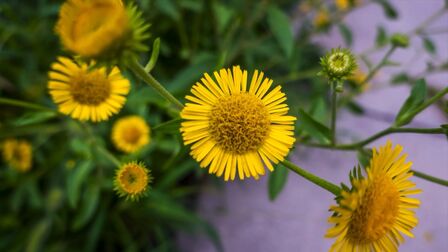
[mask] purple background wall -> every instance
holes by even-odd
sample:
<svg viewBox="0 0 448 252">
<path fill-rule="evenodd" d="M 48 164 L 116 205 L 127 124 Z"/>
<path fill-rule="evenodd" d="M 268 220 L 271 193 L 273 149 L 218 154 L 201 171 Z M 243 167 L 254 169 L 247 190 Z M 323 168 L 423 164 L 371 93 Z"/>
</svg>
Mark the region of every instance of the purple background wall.
<svg viewBox="0 0 448 252">
<path fill-rule="evenodd" d="M 256 251 L 260 252 L 283 251 L 327 251 L 334 241 L 323 237 L 329 225 L 326 221 L 329 215 L 328 208 L 333 202 L 332 195 L 291 172 L 285 189 L 274 202 L 269 202 L 267 194 L 267 177 L 263 177 L 260 181 L 247 180 L 228 183 L 221 190 L 209 184 L 204 185 L 199 202 L 199 214 L 216 226 L 220 234 L 226 251 Z M 347 142 L 362 139 L 388 126 L 409 93 L 409 86 L 390 87 L 386 80 L 400 68 L 388 68 L 380 72 L 372 83 L 370 90 L 358 98 L 358 102 L 367 108 L 368 114 L 386 114 L 386 121 L 373 117 L 357 117 L 345 111 L 341 111 L 338 120 L 338 131 L 342 141 Z M 390 32 L 406 32 L 414 28 L 434 12 L 443 7 L 443 0 L 396 0 L 391 2 L 399 9 L 400 19 L 393 21 L 387 20 L 378 5 L 370 5 L 351 13 L 345 21 L 353 29 L 355 40 L 353 50 L 358 53 L 374 45 L 377 24 L 384 24 Z M 420 222 L 414 231 L 415 239 L 409 239 L 400 247 L 400 251 L 445 251 L 448 246 L 448 188 L 433 184 L 418 178 L 413 179 L 424 192 L 418 196 L 423 204 L 417 212 Z M 448 179 L 448 143 L 445 137 L 437 135 L 394 134 L 383 138 L 369 145 L 380 146 L 389 139 L 404 146 L 404 152 L 409 153 L 408 160 L 413 162 L 414 169 Z M 355 152 L 334 151 L 306 148 L 297 143 L 293 161 L 303 167 L 335 183 L 342 182 L 348 183 L 348 172 L 357 162 Z M 392 59 L 401 62 L 407 62 L 406 67 L 416 74 L 423 71 L 428 57 L 424 56 L 421 40 L 416 37 L 411 40 L 411 49 L 399 50 L 393 54 Z M 425 127 L 435 127 L 448 121 L 438 108 L 430 107 L 413 121 L 414 126 Z M 204 237 L 194 237 L 187 235 L 181 235 L 179 242 L 185 251 L 214 251 L 212 244 Z M 435 61 L 440 62 L 448 60 L 448 34 L 439 34 L 432 37 L 436 42 L 438 52 Z M 328 35 L 319 36 L 315 41 L 329 48 L 343 45 L 340 35 L 335 29 Z M 441 87 L 448 85 L 448 73 L 428 76 L 428 83 L 434 86 Z M 448 14 L 436 21 L 431 27 L 448 27 Z M 384 55 L 384 50 L 375 55 L 374 59 L 378 60 Z"/>
</svg>

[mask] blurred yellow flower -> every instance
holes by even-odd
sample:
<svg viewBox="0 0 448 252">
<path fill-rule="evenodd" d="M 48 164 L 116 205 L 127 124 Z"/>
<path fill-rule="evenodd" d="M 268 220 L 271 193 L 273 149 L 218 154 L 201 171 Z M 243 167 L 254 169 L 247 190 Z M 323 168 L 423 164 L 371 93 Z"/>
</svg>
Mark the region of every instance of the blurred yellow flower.
<svg viewBox="0 0 448 252">
<path fill-rule="evenodd" d="M 115 66 L 108 74 L 105 67 L 90 69 L 92 67 L 84 63 L 79 65 L 68 58 L 59 57 L 57 62 L 53 64 L 49 73 L 49 80 L 48 84 L 49 92 L 53 99 L 53 101 L 59 105 L 59 111 L 64 114 L 69 115 L 73 118 L 81 120 L 90 120 L 96 122 L 106 120 L 113 114 L 117 114 L 123 106 L 126 100 L 125 96 L 129 93 L 130 85 L 129 81 L 122 76 L 119 69 Z"/>
<path fill-rule="evenodd" d="M 353 83 L 355 87 L 357 87 L 361 92 L 365 92 L 370 86 L 371 85 L 367 82 L 364 82 L 367 77 L 367 75 L 362 71 L 358 69 L 358 70 L 355 71 L 354 74 L 347 78 L 347 80 Z"/>
<path fill-rule="evenodd" d="M 147 169 L 143 163 L 131 162 L 121 166 L 119 169 L 117 169 L 114 181 L 114 189 L 120 197 L 124 197 L 128 200 L 137 200 L 146 195 L 148 190 L 148 184 L 151 183 L 152 179 L 150 170 Z"/>
<path fill-rule="evenodd" d="M 30 170 L 32 165 L 32 148 L 31 144 L 27 141 L 23 140 L 12 139 L 8 139 L 3 142 L 3 160 L 7 163 L 13 168 L 21 172 L 26 172 Z"/>
<path fill-rule="evenodd" d="M 112 141 L 118 150 L 128 153 L 136 152 L 149 143 L 150 139 L 150 128 L 143 118 L 138 116 L 130 116 L 119 119 L 113 126 L 112 131 Z"/>
<path fill-rule="evenodd" d="M 141 18 L 141 13 L 137 11 L 135 6 L 125 7 L 121 0 L 68 0 L 61 7 L 57 24 L 55 29 L 57 34 L 60 36 L 63 46 L 67 49 L 83 57 L 96 59 L 115 60 L 120 58 L 125 54 L 132 54 L 139 51 L 143 51 L 147 50 L 146 46 L 141 42 L 150 36 L 147 32 L 149 25 L 145 24 Z"/>
<path fill-rule="evenodd" d="M 335 0 L 335 4 L 338 10 L 345 11 L 351 8 L 353 8 L 359 5 L 361 1 L 359 0 Z"/>
<path fill-rule="evenodd" d="M 327 29 L 330 24 L 330 15 L 327 9 L 320 9 L 316 14 L 313 21 L 314 26 L 319 29 Z"/>
<path fill-rule="evenodd" d="M 234 180 L 237 172 L 240 179 L 251 176 L 256 179 L 265 174 L 264 164 L 271 172 L 273 168 L 271 162 L 277 163 L 285 158 L 295 141 L 293 134 L 295 117 L 287 115 L 289 108 L 285 103 L 286 99 L 285 94 L 280 91 L 281 87 L 277 86 L 269 92 L 273 81 L 268 78 L 264 78 L 264 72 L 255 71 L 249 86 L 247 82 L 247 71 L 243 71 L 237 66 L 233 66 L 233 72 L 229 69 L 222 69 L 218 72 L 214 72 L 216 82 L 206 73 L 202 79 L 202 83 L 197 82 L 191 89 L 193 96 L 187 95 L 186 99 L 192 102 L 186 104 L 181 113 L 182 122 L 180 130 L 185 144 L 192 144 L 191 151 L 192 157 L 197 160 L 202 168 L 209 167 L 209 172 L 220 176 L 224 175 L 225 180 Z"/>
<path fill-rule="evenodd" d="M 422 191 L 414 188 L 415 184 L 408 179 L 413 175 L 410 169 L 412 163 L 405 161 L 406 155 L 400 155 L 402 148 L 399 144 L 393 149 L 390 141 L 384 146 L 380 147 L 379 151 L 373 148 L 373 156 L 366 170 L 367 176 L 363 177 L 359 170 L 351 173 L 351 179 L 352 189 L 344 189 L 338 201 L 339 206 L 333 206 L 329 209 L 335 213 L 329 218 L 329 222 L 336 225 L 328 230 L 326 237 L 338 237 L 329 251 L 397 251 L 398 247 L 404 240 L 402 233 L 412 238 L 414 236 L 410 231 L 416 226 L 418 221 L 411 209 L 419 207 L 420 203 L 419 199 L 409 198 L 409 195 L 417 194 Z"/>
</svg>

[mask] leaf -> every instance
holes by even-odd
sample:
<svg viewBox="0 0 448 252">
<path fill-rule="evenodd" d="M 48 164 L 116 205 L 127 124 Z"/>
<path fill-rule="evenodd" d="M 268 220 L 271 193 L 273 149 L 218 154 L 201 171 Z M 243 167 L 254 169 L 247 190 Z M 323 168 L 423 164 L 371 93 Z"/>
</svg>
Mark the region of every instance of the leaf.
<svg viewBox="0 0 448 252">
<path fill-rule="evenodd" d="M 214 16 L 216 20 L 218 26 L 217 26 L 219 34 L 222 34 L 232 19 L 233 15 L 234 15 L 234 11 L 221 3 L 215 2 L 213 6 Z"/>
<path fill-rule="evenodd" d="M 36 224 L 36 225 L 31 231 L 30 235 L 29 236 L 29 240 L 26 248 L 26 252 L 37 252 L 42 250 L 42 245 L 44 244 L 50 230 L 51 225 L 51 221 L 49 218 L 45 218 Z"/>
<path fill-rule="evenodd" d="M 353 42 L 353 36 L 351 30 L 346 25 L 341 23 L 341 24 L 338 25 L 339 31 L 344 40 L 344 42 L 347 44 L 345 45 L 351 46 Z"/>
<path fill-rule="evenodd" d="M 398 18 L 398 14 L 394 6 L 391 5 L 388 0 L 378 0 L 374 1 L 381 5 L 386 16 L 387 17 L 391 19 L 396 19 Z"/>
<path fill-rule="evenodd" d="M 362 149 L 357 152 L 357 157 L 360 164 L 365 168 L 367 168 L 368 167 L 370 163 L 370 159 L 372 158 L 373 152 L 372 154 L 372 149 Z"/>
<path fill-rule="evenodd" d="M 43 111 L 41 112 L 33 112 L 27 113 L 15 120 L 13 123 L 14 126 L 22 126 L 39 123 L 44 122 L 53 118 L 59 115 L 55 112 L 49 111 Z"/>
<path fill-rule="evenodd" d="M 406 83 L 410 81 L 411 80 L 409 75 L 407 73 L 403 72 L 401 73 L 399 73 L 393 76 L 391 81 L 393 84 Z"/>
<path fill-rule="evenodd" d="M 156 0 L 155 3 L 157 10 L 158 10 L 171 18 L 176 21 L 179 21 L 180 17 L 179 11 L 177 7 L 173 2 L 172 0 Z"/>
<path fill-rule="evenodd" d="M 415 115 L 413 114 L 415 109 L 417 109 L 424 101 L 426 97 L 427 90 L 426 85 L 426 81 L 423 79 L 418 79 L 412 88 L 410 95 L 402 106 L 396 117 L 395 122 L 395 126 L 402 126 L 410 123 Z"/>
<path fill-rule="evenodd" d="M 67 196 L 70 207 L 75 208 L 77 207 L 78 202 L 82 184 L 86 179 L 91 171 L 92 171 L 93 165 L 91 161 L 86 161 L 81 163 L 78 167 L 73 168 L 73 169 L 70 173 L 67 178 L 68 179 L 67 184 Z"/>
<path fill-rule="evenodd" d="M 78 230 L 88 223 L 89 222 L 98 206 L 99 201 L 100 189 L 99 185 L 95 183 L 92 183 L 83 194 L 83 199 L 82 206 L 80 210 L 76 216 L 74 220 L 73 226 L 73 230 Z"/>
<path fill-rule="evenodd" d="M 319 98 L 313 100 L 309 115 L 310 114 L 316 121 L 317 121 L 323 124 L 324 123 L 326 122 L 327 118 L 327 109 L 325 101 L 323 97 L 319 97 Z"/>
<path fill-rule="evenodd" d="M 277 41 L 285 56 L 290 57 L 292 53 L 293 49 L 294 41 L 290 23 L 288 16 L 277 7 L 272 5 L 268 10 L 267 16 L 270 29 Z"/>
<path fill-rule="evenodd" d="M 283 166 L 279 164 L 271 174 L 270 172 L 268 183 L 268 188 L 269 200 L 274 201 L 283 189 L 286 184 L 288 175 L 288 169 L 287 169 Z"/>
<path fill-rule="evenodd" d="M 376 46 L 380 48 L 388 44 L 389 40 L 388 38 L 385 30 L 384 27 L 380 26 L 378 26 L 377 29 L 377 33 L 375 41 L 376 41 Z"/>
<path fill-rule="evenodd" d="M 365 112 L 363 107 L 358 103 L 354 101 L 349 101 L 347 104 L 347 108 L 352 112 L 357 115 L 363 115 L 364 113 Z"/>
<path fill-rule="evenodd" d="M 427 38 L 423 38 L 423 43 L 424 47 L 428 53 L 435 55 L 436 53 L 436 47 L 433 41 L 430 39 L 426 37 Z"/>
<path fill-rule="evenodd" d="M 298 128 L 305 131 L 322 143 L 326 143 L 326 144 L 330 143 L 331 135 L 331 131 L 325 126 L 314 119 L 303 110 L 299 108 L 299 119 Z"/>
</svg>

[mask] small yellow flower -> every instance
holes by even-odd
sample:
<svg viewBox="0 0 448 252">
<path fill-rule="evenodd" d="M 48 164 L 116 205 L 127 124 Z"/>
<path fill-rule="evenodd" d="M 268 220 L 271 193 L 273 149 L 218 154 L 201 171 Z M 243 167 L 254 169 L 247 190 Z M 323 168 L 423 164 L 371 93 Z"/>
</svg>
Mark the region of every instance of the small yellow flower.
<svg viewBox="0 0 448 252">
<path fill-rule="evenodd" d="M 202 79 L 202 83 L 197 82 L 191 89 L 192 96 L 188 95 L 185 97 L 192 103 L 187 103 L 181 113 L 182 122 L 180 130 L 185 144 L 192 144 L 190 153 L 202 168 L 209 167 L 209 172 L 220 176 L 224 175 L 225 180 L 234 180 L 237 172 L 240 179 L 251 176 L 256 179 L 265 174 L 265 165 L 270 171 L 274 170 L 271 162 L 277 163 L 283 160 L 295 142 L 294 133 L 294 127 L 295 117 L 287 115 L 289 109 L 286 100 L 285 94 L 280 91 L 281 87 L 277 86 L 269 91 L 273 82 L 270 78 L 264 78 L 264 73 L 255 70 L 249 86 L 248 84 L 247 71 L 243 71 L 236 65 L 233 70 L 227 69 L 222 69 L 214 74 L 216 82 L 206 73 Z"/>
<path fill-rule="evenodd" d="M 367 75 L 362 71 L 358 69 L 358 70 L 355 71 L 353 75 L 347 78 L 348 81 L 354 84 L 354 87 L 356 87 L 356 89 L 362 92 L 364 92 L 369 89 L 370 84 L 363 81 L 367 78 Z"/>
<path fill-rule="evenodd" d="M 318 11 L 314 18 L 313 22 L 314 26 L 318 29 L 324 30 L 328 28 L 330 24 L 330 15 L 327 9 L 322 9 Z"/>
<path fill-rule="evenodd" d="M 410 169 L 412 163 L 406 163 L 406 155 L 400 155 L 402 148 L 399 144 L 393 149 L 390 141 L 378 150 L 373 149 L 373 156 L 366 170 L 367 176 L 363 177 L 360 171 L 351 173 L 352 189 L 344 189 L 338 201 L 339 206 L 333 206 L 329 209 L 335 213 L 329 218 L 329 222 L 336 225 L 328 230 L 326 237 L 338 237 L 329 251 L 397 251 L 398 247 L 404 240 L 402 234 L 413 237 L 411 230 L 417 225 L 418 221 L 411 209 L 419 207 L 420 203 L 419 199 L 409 198 L 409 195 L 417 194 L 422 191 L 414 188 L 415 184 L 408 179 L 413 175 Z"/>
<path fill-rule="evenodd" d="M 120 197 L 124 197 L 128 200 L 133 200 L 131 201 L 139 200 L 141 197 L 146 196 L 149 187 L 148 184 L 152 182 L 151 172 L 147 169 L 143 163 L 131 162 L 121 166 L 119 169 L 117 169 L 114 181 L 114 189 Z"/>
<path fill-rule="evenodd" d="M 3 142 L 3 159 L 13 168 L 21 172 L 26 172 L 30 170 L 32 165 L 32 147 L 29 141 L 12 139 L 8 139 Z"/>
<path fill-rule="evenodd" d="M 141 17 L 141 13 L 132 5 L 125 7 L 121 0 L 68 0 L 61 7 L 58 21 L 55 28 L 56 32 L 60 37 L 65 48 L 87 59 L 91 59 L 112 61 L 147 50 L 143 40 L 149 37 L 147 30 L 150 27 L 144 23 Z"/>
<path fill-rule="evenodd" d="M 361 0 L 335 0 L 335 2 L 336 8 L 342 11 L 345 11 L 351 8 L 353 8 L 360 5 Z"/>
<path fill-rule="evenodd" d="M 150 128 L 143 118 L 138 116 L 129 116 L 120 119 L 113 125 L 112 132 L 112 140 L 116 148 L 124 152 L 129 153 L 136 152 L 149 143 L 150 139 Z"/>
<path fill-rule="evenodd" d="M 52 69 L 49 73 L 49 80 L 48 84 L 49 92 L 53 99 L 53 101 L 59 105 L 59 111 L 64 114 L 69 115 L 73 118 L 81 120 L 90 120 L 96 122 L 106 120 L 113 114 L 118 113 L 123 106 L 126 100 L 125 96 L 129 93 L 130 85 L 129 81 L 122 76 L 119 69 L 115 67 L 108 73 L 105 67 L 99 68 L 89 69 L 91 66 L 84 64 L 79 65 L 67 58 L 60 57 L 57 62 L 52 65 Z"/>
</svg>

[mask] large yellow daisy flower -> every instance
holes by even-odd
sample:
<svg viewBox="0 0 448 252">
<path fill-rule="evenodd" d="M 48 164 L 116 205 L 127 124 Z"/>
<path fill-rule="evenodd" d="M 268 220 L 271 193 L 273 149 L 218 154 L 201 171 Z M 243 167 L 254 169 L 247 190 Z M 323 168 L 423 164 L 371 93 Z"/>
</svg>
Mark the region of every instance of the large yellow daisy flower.
<svg viewBox="0 0 448 252">
<path fill-rule="evenodd" d="M 328 230 L 326 237 L 338 237 L 329 251 L 397 251 L 399 244 L 404 241 L 402 234 L 413 237 L 411 230 L 416 226 L 418 221 L 414 212 L 410 209 L 417 208 L 421 202 L 417 199 L 407 197 L 410 195 L 420 193 L 420 189 L 415 189 L 415 184 L 408 179 L 413 175 L 410 169 L 412 163 L 405 161 L 406 155 L 400 155 L 402 148 L 399 144 L 393 149 L 390 141 L 378 150 L 373 149 L 373 157 L 370 162 L 370 166 L 366 169 L 367 174 L 364 178 L 359 171 L 351 174 L 352 190 L 346 189 L 342 191 L 338 206 L 333 206 L 329 209 L 335 213 L 329 218 L 329 222 L 336 225 Z"/>
<path fill-rule="evenodd" d="M 59 111 L 64 114 L 69 115 L 73 118 L 83 120 L 99 121 L 106 120 L 113 114 L 117 114 L 123 106 L 126 100 L 125 96 L 129 93 L 130 85 L 129 81 L 122 76 L 118 68 L 114 67 L 109 74 L 104 67 L 90 70 L 88 64 L 77 64 L 68 58 L 60 57 L 57 62 L 52 65 L 52 69 L 49 73 L 49 80 L 48 84 L 49 92 L 53 99 L 59 106 Z"/>
<path fill-rule="evenodd" d="M 128 116 L 118 120 L 114 125 L 112 129 L 112 140 L 117 149 L 127 153 L 131 153 L 137 151 L 149 143 L 150 139 L 150 129 L 148 125 L 142 117 L 136 116 Z"/>
<path fill-rule="evenodd" d="M 240 179 L 251 176 L 256 179 L 265 174 L 264 164 L 272 171 L 273 169 L 271 162 L 277 163 L 283 160 L 295 141 L 293 134 L 295 117 L 286 115 L 289 109 L 285 102 L 285 94 L 280 91 L 281 87 L 277 86 L 269 92 L 273 80 L 264 77 L 264 73 L 256 70 L 249 86 L 247 82 L 247 71 L 243 71 L 237 66 L 233 68 L 233 72 L 229 69 L 222 69 L 214 74 L 216 82 L 206 72 L 201 83 L 197 82 L 191 89 L 192 95 L 187 95 L 186 99 L 192 102 L 186 104 L 181 113 L 182 122 L 180 130 L 185 144 L 192 144 L 191 151 L 192 157 L 197 160 L 202 168 L 209 167 L 209 172 L 220 176 L 224 175 L 225 180 L 234 180 L 237 172 Z"/>
<path fill-rule="evenodd" d="M 136 7 L 131 5 L 127 7 L 124 6 L 121 0 L 69 0 L 62 5 L 60 10 L 59 17 L 55 30 L 60 37 L 65 48 L 83 57 L 89 58 L 113 60 L 122 56 L 126 53 L 132 53 L 146 50 L 147 46 L 141 42 L 150 36 L 147 32 L 148 26 L 141 18 L 141 14 Z"/>
<path fill-rule="evenodd" d="M 32 160 L 32 149 L 31 144 L 27 141 L 23 140 L 11 139 L 7 139 L 2 143 L 3 151 L 3 159 L 13 168 L 21 172 L 25 172 L 31 170 Z"/>
</svg>

